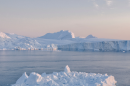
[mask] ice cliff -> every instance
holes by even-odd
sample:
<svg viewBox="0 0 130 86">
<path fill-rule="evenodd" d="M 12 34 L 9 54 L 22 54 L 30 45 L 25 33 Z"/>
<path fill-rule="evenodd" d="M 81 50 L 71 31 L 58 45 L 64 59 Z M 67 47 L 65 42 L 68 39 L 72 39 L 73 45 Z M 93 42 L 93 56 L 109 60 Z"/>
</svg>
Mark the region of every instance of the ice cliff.
<svg viewBox="0 0 130 86">
<path fill-rule="evenodd" d="M 76 43 L 64 45 L 58 45 L 58 49 L 60 50 L 71 51 L 130 51 L 130 41 L 125 41 L 121 40 L 123 41 L 108 41 L 94 42 L 90 42 Z"/>
</svg>

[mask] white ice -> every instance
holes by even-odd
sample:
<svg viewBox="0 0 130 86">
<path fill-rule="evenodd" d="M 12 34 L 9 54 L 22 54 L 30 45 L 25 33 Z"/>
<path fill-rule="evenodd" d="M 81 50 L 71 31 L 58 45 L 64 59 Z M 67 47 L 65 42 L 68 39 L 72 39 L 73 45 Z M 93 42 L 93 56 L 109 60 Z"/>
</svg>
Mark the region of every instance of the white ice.
<svg viewBox="0 0 130 86">
<path fill-rule="evenodd" d="M 78 72 L 71 72 L 69 66 L 67 65 L 64 70 L 63 72 L 53 72 L 52 74 L 48 74 L 44 73 L 41 75 L 37 73 L 33 72 L 28 76 L 27 76 L 26 72 L 15 82 L 17 83 L 11 86 L 117 86 L 115 85 L 116 83 L 116 82 L 113 76 L 108 76 L 106 73 L 105 75 L 92 73 Z"/>
<path fill-rule="evenodd" d="M 130 40 L 122 40 L 108 39 L 98 38 L 92 35 L 90 35 L 85 38 L 75 37 L 74 33 L 73 33 L 69 31 L 65 31 L 64 30 L 54 33 L 48 33 L 45 35 L 40 37 L 34 38 L 33 38 L 22 36 L 15 34 L 6 33 L 0 32 L 0 50 L 45 50 L 58 50 L 75 51 L 126 51 L 124 52 L 130 51 Z"/>
</svg>

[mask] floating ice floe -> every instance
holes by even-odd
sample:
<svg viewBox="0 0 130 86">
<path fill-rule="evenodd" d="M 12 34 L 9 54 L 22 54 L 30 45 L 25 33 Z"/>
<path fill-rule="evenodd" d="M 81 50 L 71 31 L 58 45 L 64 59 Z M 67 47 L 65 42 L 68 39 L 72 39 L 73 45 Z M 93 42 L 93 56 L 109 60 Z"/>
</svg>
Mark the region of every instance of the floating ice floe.
<svg viewBox="0 0 130 86">
<path fill-rule="evenodd" d="M 15 82 L 17 83 L 11 86 L 117 86 L 115 85 L 116 83 L 116 82 L 113 76 L 108 76 L 106 73 L 105 75 L 92 73 L 78 72 L 71 72 L 69 67 L 67 66 L 69 65 L 67 65 L 64 70 L 63 72 L 53 72 L 52 74 L 48 74 L 44 73 L 41 75 L 37 73 L 33 72 L 28 76 L 26 73 L 26 72 Z"/>
</svg>

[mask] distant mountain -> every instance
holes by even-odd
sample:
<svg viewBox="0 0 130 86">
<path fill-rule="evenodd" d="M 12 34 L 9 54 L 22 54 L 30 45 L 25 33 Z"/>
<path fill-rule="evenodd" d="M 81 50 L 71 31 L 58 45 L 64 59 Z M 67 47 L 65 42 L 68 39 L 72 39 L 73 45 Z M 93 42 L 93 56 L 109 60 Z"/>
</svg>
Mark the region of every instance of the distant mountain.
<svg viewBox="0 0 130 86">
<path fill-rule="evenodd" d="M 38 38 L 49 39 L 60 39 L 61 40 L 66 39 L 75 38 L 75 37 L 74 33 L 71 32 L 67 30 L 63 31 L 65 30 L 61 30 L 60 32 L 50 33 L 48 33 L 43 36 L 42 36 Z"/>
<path fill-rule="evenodd" d="M 88 39 L 89 38 L 98 38 L 94 36 L 90 34 L 90 36 L 89 34 L 86 38 Z"/>
</svg>

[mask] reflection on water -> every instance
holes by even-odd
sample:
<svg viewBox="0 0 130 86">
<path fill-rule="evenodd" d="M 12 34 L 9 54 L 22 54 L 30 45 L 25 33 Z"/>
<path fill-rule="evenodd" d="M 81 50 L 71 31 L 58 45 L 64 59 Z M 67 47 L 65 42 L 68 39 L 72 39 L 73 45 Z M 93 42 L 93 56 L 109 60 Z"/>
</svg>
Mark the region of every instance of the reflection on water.
<svg viewBox="0 0 130 86">
<path fill-rule="evenodd" d="M 28 76 L 31 72 L 36 72 L 40 74 L 44 72 L 48 73 L 57 72 L 63 71 L 65 66 L 68 64 L 71 70 L 72 71 L 77 71 L 91 73 L 99 73 L 103 74 L 107 73 L 109 75 L 113 75 L 117 81 L 117 86 L 129 86 L 130 84 L 130 53 L 111 52 L 70 52 L 65 51 L 61 52 L 60 51 L 56 52 L 40 51 L 0 51 L 0 86 L 10 86 L 10 84 L 14 84 L 19 77 L 25 72 L 27 72 Z"/>
</svg>

